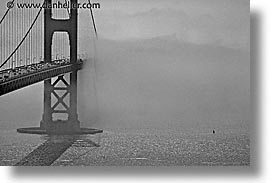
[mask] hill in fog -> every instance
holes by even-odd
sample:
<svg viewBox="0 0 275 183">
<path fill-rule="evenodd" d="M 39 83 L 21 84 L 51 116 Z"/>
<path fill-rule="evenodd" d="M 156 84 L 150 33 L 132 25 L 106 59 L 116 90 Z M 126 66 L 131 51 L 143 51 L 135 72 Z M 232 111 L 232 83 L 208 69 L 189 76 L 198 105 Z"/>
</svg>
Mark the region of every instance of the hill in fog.
<svg viewBox="0 0 275 183">
<path fill-rule="evenodd" d="M 96 72 L 96 83 L 98 102 L 98 109 L 95 107 L 96 101 L 92 77 L 95 77 L 93 61 L 90 61 L 83 73 L 82 71 L 79 78 L 90 78 L 81 80 L 80 89 L 81 87 L 80 96 L 81 103 L 80 114 L 84 121 L 90 121 L 89 119 L 97 121 L 99 126 L 114 128 L 112 127 L 155 127 L 198 126 L 211 125 L 215 126 L 224 125 L 247 124 L 249 117 L 249 76 L 249 52 L 243 49 L 237 49 L 211 45 L 198 45 L 180 41 L 169 36 L 144 40 L 130 41 L 120 41 L 100 40 L 97 47 Z"/>
</svg>

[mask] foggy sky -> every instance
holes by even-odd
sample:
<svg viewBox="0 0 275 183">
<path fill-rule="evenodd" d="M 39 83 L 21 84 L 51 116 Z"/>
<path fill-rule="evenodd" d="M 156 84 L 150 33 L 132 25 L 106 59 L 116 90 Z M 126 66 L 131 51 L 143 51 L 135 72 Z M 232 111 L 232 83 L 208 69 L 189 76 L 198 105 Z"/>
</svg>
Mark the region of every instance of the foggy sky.
<svg viewBox="0 0 275 183">
<path fill-rule="evenodd" d="M 99 34 L 101 38 L 116 40 L 131 40 L 146 39 L 163 36 L 174 36 L 176 39 L 197 44 L 207 44 L 220 45 L 228 47 L 239 47 L 249 49 L 249 0 L 236 0 L 232 1 L 228 0 L 174 0 L 170 1 L 164 0 L 144 0 L 136 1 L 118 0 L 114 1 L 108 0 L 100 0 L 102 9 L 94 10 Z M 84 24 L 86 21 L 80 21 Z"/>
</svg>

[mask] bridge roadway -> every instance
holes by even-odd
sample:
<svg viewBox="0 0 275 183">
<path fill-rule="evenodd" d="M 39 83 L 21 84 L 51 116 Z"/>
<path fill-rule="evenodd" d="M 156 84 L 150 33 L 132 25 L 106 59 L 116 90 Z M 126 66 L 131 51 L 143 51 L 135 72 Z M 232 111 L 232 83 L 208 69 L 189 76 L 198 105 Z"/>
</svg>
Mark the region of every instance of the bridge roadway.
<svg viewBox="0 0 275 183">
<path fill-rule="evenodd" d="M 0 96 L 32 84 L 43 81 L 43 80 L 58 76 L 59 75 L 71 72 L 74 66 L 70 63 L 69 59 L 57 59 L 59 60 L 54 60 L 50 63 L 40 62 L 41 63 L 29 64 L 31 65 L 17 67 L 13 69 L 8 69 L 0 71 Z M 82 69 L 83 64 L 83 60 L 82 59 L 78 59 L 78 65 L 77 69 L 79 70 Z"/>
</svg>

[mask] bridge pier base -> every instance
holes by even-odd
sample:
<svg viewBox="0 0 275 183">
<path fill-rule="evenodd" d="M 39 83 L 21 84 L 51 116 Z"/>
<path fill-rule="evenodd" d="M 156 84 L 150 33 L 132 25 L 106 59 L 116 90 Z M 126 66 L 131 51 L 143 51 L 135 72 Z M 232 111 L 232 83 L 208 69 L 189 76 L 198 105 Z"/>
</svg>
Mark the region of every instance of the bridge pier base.
<svg viewBox="0 0 275 183">
<path fill-rule="evenodd" d="M 80 131 L 80 122 L 78 121 L 59 120 L 58 120 L 54 121 L 46 122 L 41 121 L 40 124 L 40 128 L 46 130 L 48 134 L 68 134 L 79 133 Z"/>
<path fill-rule="evenodd" d="M 18 134 L 19 133 L 30 134 L 47 135 L 92 135 L 100 133 L 104 132 L 102 131 L 104 130 L 97 129 L 85 128 L 81 128 L 77 131 L 69 132 L 65 133 L 65 131 L 62 131 L 60 134 L 60 131 L 56 133 L 57 132 L 54 132 L 50 133 L 46 131 L 46 130 L 39 127 L 30 127 L 28 128 L 21 128 L 17 129 Z"/>
</svg>

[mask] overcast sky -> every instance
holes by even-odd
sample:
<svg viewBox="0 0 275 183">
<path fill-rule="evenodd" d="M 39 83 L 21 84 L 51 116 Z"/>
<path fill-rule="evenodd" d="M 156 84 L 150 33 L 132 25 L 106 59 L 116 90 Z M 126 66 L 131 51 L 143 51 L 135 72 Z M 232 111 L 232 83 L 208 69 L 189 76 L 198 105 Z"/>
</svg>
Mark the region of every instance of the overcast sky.
<svg viewBox="0 0 275 183">
<path fill-rule="evenodd" d="M 172 36 L 177 39 L 197 44 L 207 44 L 222 45 L 228 47 L 234 47 L 249 48 L 249 0 L 168 0 L 141 0 L 137 1 L 121 0 L 98 0 L 101 4 L 101 10 L 95 10 L 95 16 L 99 34 L 101 38 L 116 40 L 122 40 L 145 39 L 162 36 Z"/>
</svg>

